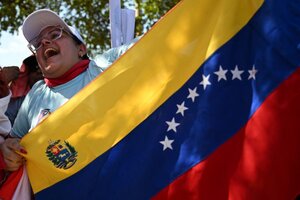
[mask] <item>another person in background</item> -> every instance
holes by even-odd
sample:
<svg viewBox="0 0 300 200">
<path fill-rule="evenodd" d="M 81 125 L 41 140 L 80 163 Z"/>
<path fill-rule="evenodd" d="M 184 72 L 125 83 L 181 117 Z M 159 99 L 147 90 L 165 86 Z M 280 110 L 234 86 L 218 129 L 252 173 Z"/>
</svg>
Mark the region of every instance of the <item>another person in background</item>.
<svg viewBox="0 0 300 200">
<path fill-rule="evenodd" d="M 11 124 L 8 119 L 6 115 L 4 114 L 7 109 L 8 105 L 11 95 L 8 84 L 11 80 L 11 79 L 15 78 L 15 77 L 12 72 L 13 71 L 15 70 L 12 67 L 13 70 L 3 70 L 1 67 L 0 69 L 0 142 L 1 144 L 4 140 L 4 137 L 6 137 L 10 131 L 11 129 Z M 8 74 L 6 73 L 9 72 Z M 1 164 L 1 160 L 0 162 Z"/>
<path fill-rule="evenodd" d="M 44 77 L 44 81 L 38 81 L 32 88 L 25 98 L 14 123 L 11 133 L 12 137 L 21 138 L 37 125 L 42 119 L 65 103 L 102 72 L 108 66 L 132 45 L 122 46 L 117 49 L 112 50 L 102 56 L 101 62 L 103 65 L 99 66 L 87 56 L 87 49 L 83 39 L 80 34 L 75 28 L 68 25 L 53 11 L 47 9 L 43 9 L 34 12 L 27 17 L 23 24 L 23 33 L 28 42 L 29 49 L 35 54 L 40 68 Z M 8 138 L 4 143 L 0 145 L 0 148 L 7 162 L 7 169 L 12 171 L 19 167 L 23 164 L 21 156 L 14 151 L 21 151 L 22 147 L 18 144 L 19 140 L 15 138 Z"/>
<path fill-rule="evenodd" d="M 19 68 L 15 66 L 11 66 L 7 67 L 0 67 L 0 142 L 4 141 L 3 137 L 7 136 L 10 131 L 11 127 L 11 123 L 9 121 L 7 117 L 4 113 L 6 112 L 11 96 L 11 93 L 9 89 L 11 82 L 15 80 L 18 76 L 19 72 Z"/>
<path fill-rule="evenodd" d="M 5 114 L 8 108 L 9 102 L 11 102 L 12 91 L 10 91 L 16 80 L 19 74 L 19 67 L 5 67 L 0 69 L 0 143 L 4 142 L 6 137 L 8 137 L 11 130 L 11 124 L 9 118 Z M 27 186 L 22 183 L 22 187 L 18 187 L 23 173 L 23 169 L 17 167 L 11 169 L 12 173 L 6 170 L 6 163 L 12 162 L 4 157 L 0 151 L 0 199 L 21 199 L 15 195 L 15 191 L 25 191 L 20 195 L 24 195 L 20 198 L 24 199 L 31 199 L 30 186 Z M 24 81 L 18 88 L 22 88 L 26 85 Z M 25 159 L 18 161 L 20 165 L 25 162 Z M 19 77 L 22 77 L 22 71 Z M 19 150 L 24 153 L 23 149 Z M 21 179 L 25 181 L 27 179 Z M 26 195 L 23 194 L 26 193 Z"/>
<path fill-rule="evenodd" d="M 10 85 L 10 89 L 12 94 L 6 113 L 12 125 L 13 125 L 19 109 L 26 95 L 32 87 L 36 82 L 43 79 L 43 77 L 41 71 L 38 66 L 38 64 L 34 55 L 32 55 L 23 60 L 23 61 L 22 65 L 21 65 L 19 74 L 17 79 L 13 80 Z"/>
<path fill-rule="evenodd" d="M 16 69 L 11 68 L 11 70 L 2 70 L 2 68 L 0 68 L 0 134 L 0 143 L 3 143 L 5 138 L 8 134 L 11 129 L 11 125 L 9 120 L 5 114 L 4 114 L 7 108 L 11 95 L 11 94 L 8 87 L 8 82 L 15 77 L 13 72 Z M 0 154 L 0 187 L 5 181 L 8 175 L 4 170 L 6 167 L 4 160 L 1 153 Z M 5 72 L 9 72 L 8 74 Z"/>
</svg>

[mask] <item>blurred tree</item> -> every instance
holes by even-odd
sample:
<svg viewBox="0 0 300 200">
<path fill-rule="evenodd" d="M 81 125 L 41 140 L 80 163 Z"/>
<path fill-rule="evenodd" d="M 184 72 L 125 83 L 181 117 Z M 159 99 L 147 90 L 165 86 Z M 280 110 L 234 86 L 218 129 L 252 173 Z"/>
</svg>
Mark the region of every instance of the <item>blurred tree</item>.
<svg viewBox="0 0 300 200">
<path fill-rule="evenodd" d="M 109 0 L 50 0 L 45 1 L 39 0 L 0 0 L 0 30 L 12 33 L 18 32 L 18 29 L 22 24 L 25 17 L 35 10 L 43 8 L 48 8 L 58 13 L 69 24 L 73 25 L 79 29 L 85 40 L 90 50 L 90 54 L 95 55 L 110 47 L 109 16 Z M 137 13 L 136 20 L 136 27 L 135 34 L 140 35 L 150 29 L 157 20 L 181 0 L 122 0 L 121 5 L 130 5 L 135 7 Z"/>
</svg>

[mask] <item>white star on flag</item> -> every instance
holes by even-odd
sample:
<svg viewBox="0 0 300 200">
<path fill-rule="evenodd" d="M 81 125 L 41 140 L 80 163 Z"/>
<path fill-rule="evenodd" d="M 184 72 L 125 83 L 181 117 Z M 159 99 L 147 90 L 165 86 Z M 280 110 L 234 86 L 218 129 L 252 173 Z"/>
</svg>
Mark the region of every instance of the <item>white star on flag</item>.
<svg viewBox="0 0 300 200">
<path fill-rule="evenodd" d="M 163 151 L 164 151 L 169 148 L 170 149 L 172 150 L 173 149 L 171 144 L 175 141 L 173 140 L 169 140 L 167 136 L 164 137 L 166 138 L 162 141 L 159 142 L 163 145 Z"/>
<path fill-rule="evenodd" d="M 176 114 L 179 113 L 181 113 L 182 116 L 184 116 L 184 111 L 188 109 L 189 108 L 185 107 L 185 102 L 184 101 L 180 104 L 181 105 L 177 104 L 177 109 L 178 107 Z"/>
<path fill-rule="evenodd" d="M 197 88 L 196 86 L 192 91 L 190 88 L 188 88 L 189 92 L 189 94 L 187 98 L 191 98 L 193 103 L 195 99 L 198 95 L 199 96 L 200 95 L 196 92 Z"/>
<path fill-rule="evenodd" d="M 168 123 L 168 127 L 167 131 L 174 130 L 172 131 L 177 132 L 176 127 L 180 125 L 180 123 L 176 123 L 175 120 L 174 116 L 171 121 L 166 121 L 167 125 Z"/>
<path fill-rule="evenodd" d="M 240 80 L 242 80 L 241 75 L 244 71 L 243 70 L 239 70 L 237 65 L 234 70 L 231 70 L 233 76 L 232 79 L 233 80 L 236 78 Z"/>
<path fill-rule="evenodd" d="M 208 85 L 212 85 L 211 84 L 209 81 L 209 79 L 210 75 L 207 76 L 203 75 L 202 76 L 202 82 L 201 80 L 200 85 L 204 85 L 203 86 L 204 91 Z"/>
<path fill-rule="evenodd" d="M 223 70 L 222 66 L 219 66 L 219 70 L 213 73 L 216 74 L 218 77 L 218 82 L 222 79 L 227 80 L 226 74 L 228 70 Z"/>
<path fill-rule="evenodd" d="M 257 78 L 255 76 L 258 71 L 256 70 L 254 64 L 251 70 L 248 70 L 249 74 L 248 80 L 252 78 L 255 80 Z"/>
</svg>

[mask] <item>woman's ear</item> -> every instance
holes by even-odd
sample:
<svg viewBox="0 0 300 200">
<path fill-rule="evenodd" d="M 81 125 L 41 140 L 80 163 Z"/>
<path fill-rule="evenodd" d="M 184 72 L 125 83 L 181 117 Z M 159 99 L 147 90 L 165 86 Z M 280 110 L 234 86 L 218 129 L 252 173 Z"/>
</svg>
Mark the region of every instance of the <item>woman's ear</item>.
<svg viewBox="0 0 300 200">
<path fill-rule="evenodd" d="M 88 54 L 87 53 L 87 49 L 85 45 L 86 44 L 81 44 L 80 43 L 79 48 L 78 54 L 81 59 L 84 55 Z"/>
</svg>

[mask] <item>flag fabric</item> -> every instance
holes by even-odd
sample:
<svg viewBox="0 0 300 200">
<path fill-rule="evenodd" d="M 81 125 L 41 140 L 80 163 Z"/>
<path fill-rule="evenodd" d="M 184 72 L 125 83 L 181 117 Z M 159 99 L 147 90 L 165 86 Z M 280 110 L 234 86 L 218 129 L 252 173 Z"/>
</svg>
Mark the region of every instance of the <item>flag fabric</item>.
<svg viewBox="0 0 300 200">
<path fill-rule="evenodd" d="M 300 149 L 298 144 L 300 140 L 299 127 L 300 117 L 300 50 L 300 2 L 296 0 L 249 0 L 245 1 L 235 0 L 183 0 L 165 16 L 142 38 L 107 70 L 23 138 L 22 142 L 28 153 L 26 157 L 29 177 L 36 199 L 234 199 L 294 199 L 300 192 Z"/>
<path fill-rule="evenodd" d="M 23 172 L 22 168 L 21 168 L 15 172 L 12 173 L 1 187 L 0 190 L 0 199 L 6 200 L 10 200 L 14 196 L 14 192 L 15 192 L 17 187 L 18 187 L 19 182 L 21 179 Z"/>
<path fill-rule="evenodd" d="M 30 200 L 31 198 L 31 190 L 30 185 L 27 174 L 26 167 L 22 167 L 17 170 L 18 171 L 13 172 L 9 175 L 7 179 L 1 187 L 0 190 L 0 199 L 3 200 Z"/>
<path fill-rule="evenodd" d="M 32 198 L 31 188 L 30 185 L 26 169 L 26 167 L 21 167 L 23 168 L 18 169 L 23 171 L 22 175 L 15 190 L 11 199 L 12 200 L 31 200 Z"/>
</svg>

